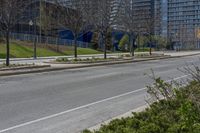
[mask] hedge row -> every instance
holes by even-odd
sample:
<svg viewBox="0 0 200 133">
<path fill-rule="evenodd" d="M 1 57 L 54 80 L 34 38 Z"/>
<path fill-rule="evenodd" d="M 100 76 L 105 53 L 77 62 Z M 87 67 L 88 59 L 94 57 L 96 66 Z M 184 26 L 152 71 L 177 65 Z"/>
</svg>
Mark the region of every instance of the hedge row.
<svg viewBox="0 0 200 133">
<path fill-rule="evenodd" d="M 164 83 L 159 77 L 155 82 L 152 92 L 152 87 L 149 88 L 149 91 L 153 98 L 157 93 L 161 94 L 166 99 L 160 99 L 156 102 L 152 103 L 149 108 L 142 112 L 137 113 L 133 113 L 133 116 L 131 117 L 119 119 L 114 120 L 107 125 L 103 125 L 98 131 L 92 131 L 86 130 L 82 133 L 200 133 L 200 83 L 197 81 L 190 82 L 187 86 L 174 88 L 172 84 Z"/>
</svg>

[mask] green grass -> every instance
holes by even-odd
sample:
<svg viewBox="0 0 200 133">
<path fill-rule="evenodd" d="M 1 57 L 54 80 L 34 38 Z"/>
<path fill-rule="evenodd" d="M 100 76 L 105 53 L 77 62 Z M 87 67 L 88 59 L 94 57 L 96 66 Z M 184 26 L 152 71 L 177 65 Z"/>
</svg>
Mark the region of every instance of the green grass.
<svg viewBox="0 0 200 133">
<path fill-rule="evenodd" d="M 150 50 L 150 48 L 144 47 L 145 48 L 140 47 L 142 48 L 138 48 L 134 51 L 137 52 L 149 52 Z M 152 48 L 152 51 L 154 51 L 154 48 Z"/>
<path fill-rule="evenodd" d="M 19 44 L 19 42 L 12 42 L 10 45 L 10 56 L 13 58 L 28 58 L 33 57 L 33 48 L 31 46 L 23 45 Z M 40 57 L 56 56 L 73 55 L 74 53 L 73 48 L 68 48 L 70 49 L 61 52 L 57 52 L 48 48 L 44 48 L 38 47 L 37 50 L 37 56 Z M 79 55 L 90 54 L 98 54 L 103 53 L 92 49 L 86 48 L 78 48 L 78 53 Z M 0 43 L 0 58 L 5 58 L 6 56 L 6 48 L 5 44 Z"/>
<path fill-rule="evenodd" d="M 91 54 L 102 54 L 102 52 L 95 50 L 87 48 L 78 48 L 77 53 L 78 51 L 78 55 L 82 55 Z M 73 49 L 69 50 L 64 51 L 64 54 L 67 55 L 73 55 L 74 53 Z"/>
</svg>

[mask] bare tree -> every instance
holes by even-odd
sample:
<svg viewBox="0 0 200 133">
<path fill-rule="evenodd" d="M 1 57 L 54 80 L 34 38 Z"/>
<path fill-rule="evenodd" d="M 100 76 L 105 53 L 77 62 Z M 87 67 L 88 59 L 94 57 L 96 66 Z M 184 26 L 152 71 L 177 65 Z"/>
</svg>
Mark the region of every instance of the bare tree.
<svg viewBox="0 0 200 133">
<path fill-rule="evenodd" d="M 51 7 L 47 5 L 46 1 L 42 2 L 41 1 L 40 12 L 41 19 L 39 18 L 37 18 L 41 20 L 39 21 L 37 21 L 41 28 L 42 33 L 46 36 L 48 36 L 49 32 L 53 27 L 52 23 L 51 23 L 52 21 L 50 15 L 47 14 L 52 11 L 47 10 L 49 9 L 47 8 Z"/>
<path fill-rule="evenodd" d="M 102 40 L 101 42 L 103 43 L 104 47 L 104 57 L 106 60 L 107 56 L 107 43 L 105 42 L 109 42 L 106 40 L 108 39 L 107 36 L 108 33 L 112 27 L 115 17 L 112 16 L 113 14 L 112 4 L 113 0 L 91 0 L 89 5 L 88 6 L 90 7 L 89 12 L 90 19 L 89 19 L 91 24 L 95 26 L 95 28 L 100 34 L 100 36 Z"/>
<path fill-rule="evenodd" d="M 22 19 L 23 15 L 22 15 L 24 11 L 25 11 L 27 7 L 30 3 L 30 1 L 28 0 L 27 1 L 21 0 L 0 0 L 0 28 L 4 35 L 6 39 L 6 54 L 7 52 L 6 59 L 6 64 L 8 67 L 10 63 L 9 59 L 10 61 L 9 55 L 10 57 L 10 34 L 15 25 Z"/>
<path fill-rule="evenodd" d="M 173 24 L 170 22 L 168 22 L 168 29 L 167 42 L 167 49 L 173 50 L 174 46 L 173 48 L 174 43 L 176 40 L 175 39 L 176 33 L 173 32 Z"/>
<path fill-rule="evenodd" d="M 144 26 L 143 29 L 144 27 L 144 35 L 145 33 L 148 37 L 149 43 L 149 54 L 152 55 L 152 48 L 153 38 L 155 34 L 155 23 L 158 23 L 159 18 L 155 18 L 157 17 L 155 16 L 151 13 L 150 14 L 146 13 L 149 11 L 145 10 L 143 10 L 142 9 L 141 14 L 145 19 L 143 22 Z"/>
<path fill-rule="evenodd" d="M 60 52 L 59 45 L 56 40 L 56 46 L 51 46 L 46 44 L 48 44 L 48 37 L 50 34 L 54 36 L 54 37 L 58 37 L 57 31 L 56 29 L 60 28 L 57 25 L 57 20 L 51 15 L 54 15 L 55 9 L 54 11 L 55 6 L 54 3 L 46 2 L 48 1 L 44 1 L 40 3 L 40 16 L 36 19 L 38 19 L 37 21 L 37 25 L 39 25 L 41 30 L 42 35 L 46 36 L 45 37 L 45 43 L 46 47 L 47 47 L 53 50 L 56 50 L 56 52 Z"/>
<path fill-rule="evenodd" d="M 64 28 L 65 30 L 69 30 L 73 33 L 74 41 L 74 55 L 76 59 L 78 55 L 77 50 L 77 44 L 80 33 L 82 33 L 86 32 L 87 28 L 86 27 L 88 26 L 87 19 L 83 17 L 85 17 L 86 8 L 88 0 L 72 0 L 74 1 L 68 0 L 65 1 L 61 0 L 55 0 L 56 14 L 53 15 L 55 20 L 57 23 L 59 28 Z"/>
<path fill-rule="evenodd" d="M 139 27 L 141 34 L 142 34 L 148 38 L 149 48 L 149 54 L 152 55 L 152 49 L 153 39 L 155 35 L 156 28 L 160 26 L 160 14 L 154 11 L 151 11 L 154 9 L 149 10 L 148 8 L 143 8 L 145 9 L 140 8 L 142 9 L 136 10 L 136 12 L 134 14 L 135 19 L 135 23 L 140 24 L 140 27 Z"/>
<path fill-rule="evenodd" d="M 125 31 L 129 33 L 130 39 L 130 52 L 133 57 L 134 55 L 134 53 L 136 46 L 135 47 L 136 38 L 139 38 L 140 32 L 140 22 L 139 24 L 136 20 L 137 16 L 136 18 L 136 13 L 133 4 L 133 0 L 123 0 L 121 8 L 121 11 L 122 9 L 121 13 L 125 13 L 121 15 L 121 22 L 124 26 Z"/>
<path fill-rule="evenodd" d="M 135 6 L 137 6 L 138 5 L 134 5 L 134 1 L 132 0 L 124 0 L 124 13 L 126 13 L 122 16 L 124 16 L 123 21 L 125 27 L 127 31 L 129 31 L 131 35 L 131 37 L 132 53 L 134 52 L 134 47 L 133 47 L 137 37 L 138 39 L 138 43 L 140 43 L 140 35 L 143 35 L 147 37 L 149 41 L 150 48 L 149 52 L 151 56 L 152 52 L 152 46 L 153 38 L 155 30 L 155 24 L 157 24 L 160 22 L 155 22 L 159 20 L 158 16 L 152 11 L 146 8 L 138 8 L 138 6 L 135 10 Z"/>
<path fill-rule="evenodd" d="M 195 30 L 183 24 L 181 24 L 178 30 L 179 40 L 181 46 L 179 46 L 183 49 L 190 49 L 195 48 Z"/>
</svg>

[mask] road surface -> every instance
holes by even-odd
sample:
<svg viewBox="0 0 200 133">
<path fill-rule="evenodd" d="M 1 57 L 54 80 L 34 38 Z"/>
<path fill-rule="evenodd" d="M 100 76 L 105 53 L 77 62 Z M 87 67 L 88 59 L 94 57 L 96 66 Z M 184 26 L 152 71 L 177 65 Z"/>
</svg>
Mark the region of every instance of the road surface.
<svg viewBox="0 0 200 133">
<path fill-rule="evenodd" d="M 192 57 L 187 57 L 176 59 L 157 60 L 153 61 L 116 65 L 99 67 L 87 68 L 75 70 L 69 70 L 37 74 L 32 74 L 8 77 L 0 77 L 0 133 L 74 133 L 79 132 L 86 128 L 91 127 L 99 123 L 121 114 L 125 113 L 131 110 L 139 107 L 145 105 L 146 91 L 144 87 L 152 82 L 148 77 L 143 74 L 150 73 L 152 68 L 156 74 L 166 80 L 174 78 L 178 79 L 185 78 L 185 75 L 176 69 L 185 66 L 186 62 L 189 63 L 193 62 L 199 65 L 199 56 L 194 56 Z"/>
</svg>

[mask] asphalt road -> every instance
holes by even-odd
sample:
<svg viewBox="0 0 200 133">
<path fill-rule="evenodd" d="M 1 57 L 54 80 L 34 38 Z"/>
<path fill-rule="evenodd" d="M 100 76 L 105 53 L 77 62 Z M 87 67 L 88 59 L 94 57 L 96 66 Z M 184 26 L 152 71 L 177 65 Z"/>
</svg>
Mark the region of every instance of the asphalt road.
<svg viewBox="0 0 200 133">
<path fill-rule="evenodd" d="M 145 103 L 146 91 L 144 87 L 152 82 L 149 77 L 144 75 L 144 73 L 151 73 L 152 68 L 156 74 L 166 80 L 174 78 L 179 79 L 185 77 L 183 73 L 176 69 L 185 66 L 186 62 L 189 63 L 193 62 L 200 65 L 199 56 L 194 56 L 192 57 L 187 57 L 176 59 L 169 59 L 127 64 L 100 67 L 88 68 L 73 70 L 60 71 L 48 73 L 23 75 L 19 76 L 5 77 L 0 77 L 0 133 L 74 133 L 79 132 L 86 128 L 93 126 L 101 122 L 126 112 L 144 105 Z"/>
</svg>

